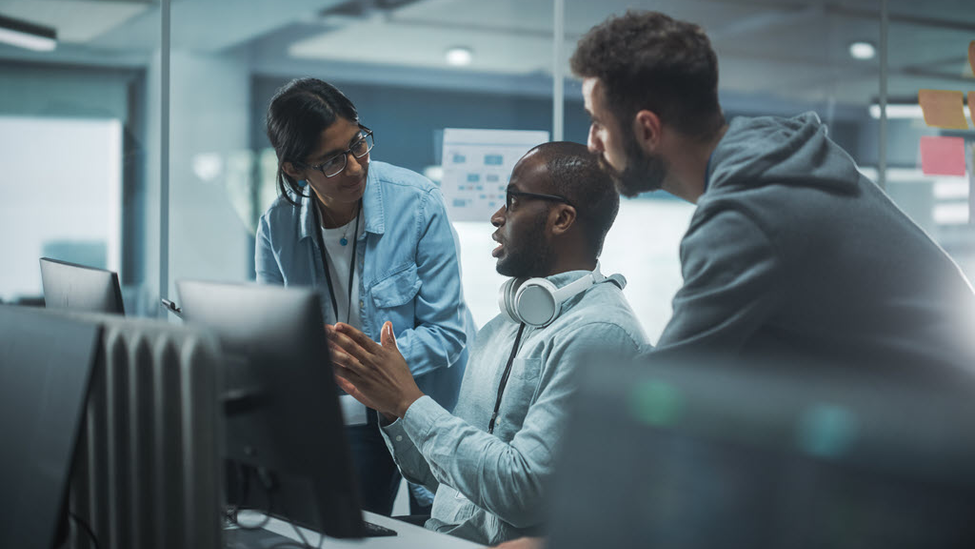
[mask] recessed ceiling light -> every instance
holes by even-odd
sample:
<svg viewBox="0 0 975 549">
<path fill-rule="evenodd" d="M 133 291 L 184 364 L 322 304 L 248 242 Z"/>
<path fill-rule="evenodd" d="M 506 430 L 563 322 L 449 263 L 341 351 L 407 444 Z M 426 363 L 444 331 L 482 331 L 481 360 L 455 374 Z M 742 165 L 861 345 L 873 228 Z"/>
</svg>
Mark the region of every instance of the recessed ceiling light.
<svg viewBox="0 0 975 549">
<path fill-rule="evenodd" d="M 876 55 L 876 49 L 873 43 L 862 41 L 850 43 L 849 52 L 854 59 L 865 60 L 873 59 Z"/>
<path fill-rule="evenodd" d="M 449 65 L 454 66 L 468 66 L 472 61 L 473 53 L 471 49 L 467 47 L 460 46 L 458 47 L 452 47 L 446 51 L 446 60 Z"/>
<path fill-rule="evenodd" d="M 57 42 L 55 29 L 8 17 L 0 16 L 0 42 L 27 49 L 38 51 L 51 51 L 56 48 Z"/>
</svg>

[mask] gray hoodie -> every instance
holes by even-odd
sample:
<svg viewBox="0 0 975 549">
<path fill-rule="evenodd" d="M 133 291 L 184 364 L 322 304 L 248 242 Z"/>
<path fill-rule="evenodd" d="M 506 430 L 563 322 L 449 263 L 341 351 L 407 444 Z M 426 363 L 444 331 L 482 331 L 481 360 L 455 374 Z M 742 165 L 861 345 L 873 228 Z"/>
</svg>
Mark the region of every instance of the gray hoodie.
<svg viewBox="0 0 975 549">
<path fill-rule="evenodd" d="M 970 366 L 975 353 L 970 341 L 975 340 L 975 295 L 957 265 L 874 184 L 859 173 L 852 158 L 826 136 L 826 129 L 813 112 L 790 119 L 767 117 L 734 119 L 713 153 L 708 169 L 709 187 L 701 199 L 680 248 L 684 284 L 673 300 L 673 317 L 661 337 L 657 349 L 751 354 L 774 353 L 843 361 L 901 361 Z"/>
</svg>

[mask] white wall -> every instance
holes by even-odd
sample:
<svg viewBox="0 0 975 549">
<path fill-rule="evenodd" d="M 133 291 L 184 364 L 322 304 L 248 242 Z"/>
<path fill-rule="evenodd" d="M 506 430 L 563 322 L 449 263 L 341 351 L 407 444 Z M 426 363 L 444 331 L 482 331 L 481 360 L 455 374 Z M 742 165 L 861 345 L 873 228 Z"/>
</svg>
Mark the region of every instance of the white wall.
<svg viewBox="0 0 975 549">
<path fill-rule="evenodd" d="M 603 274 L 621 273 L 627 278 L 628 284 L 624 292 L 651 341 L 655 343 L 671 315 L 671 300 L 682 283 L 679 258 L 679 244 L 695 208 L 692 204 L 673 200 L 624 200 L 616 221 L 608 234 L 601 259 Z M 478 327 L 482 326 L 499 312 L 497 302 L 498 289 L 505 279 L 495 271 L 496 261 L 490 254 L 496 244 L 491 238 L 494 228 L 488 223 L 456 222 L 455 226 L 461 245 L 461 257 L 465 297 Z"/>
<path fill-rule="evenodd" d="M 107 265 L 95 265 L 118 271 L 120 248 L 121 125 L 118 119 L 96 120 L 69 118 L 0 116 L 0 164 L 3 168 L 0 178 L 0 229 L 3 267 L 0 271 L 0 297 L 7 300 L 20 296 L 38 296 L 42 295 L 38 260 L 46 243 L 54 241 L 103 242 L 106 248 Z"/>
</svg>

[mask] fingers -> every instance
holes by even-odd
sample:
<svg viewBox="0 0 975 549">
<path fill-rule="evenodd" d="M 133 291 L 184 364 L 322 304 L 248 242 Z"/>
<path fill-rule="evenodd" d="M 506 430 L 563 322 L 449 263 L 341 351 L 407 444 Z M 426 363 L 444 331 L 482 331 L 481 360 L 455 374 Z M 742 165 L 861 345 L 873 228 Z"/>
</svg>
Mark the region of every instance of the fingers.
<svg viewBox="0 0 975 549">
<path fill-rule="evenodd" d="M 339 334 L 343 335 L 371 354 L 375 354 L 380 347 L 379 345 L 365 334 L 352 326 L 344 323 L 337 323 L 335 326 L 335 331 Z"/>
<path fill-rule="evenodd" d="M 342 368 L 357 372 L 361 372 L 364 368 L 361 362 L 354 356 L 348 353 L 342 348 L 335 344 L 330 343 L 329 346 L 331 357 L 333 364 Z"/>
<path fill-rule="evenodd" d="M 398 350 L 392 324 L 390 321 L 386 321 L 383 326 L 381 332 L 381 343 L 384 348 L 392 350 Z"/>
<path fill-rule="evenodd" d="M 365 382 L 364 378 L 355 371 L 354 369 L 346 367 L 340 364 L 336 363 L 333 369 L 333 374 L 336 379 L 342 379 L 347 384 L 353 387 L 356 393 L 360 393 L 358 387 L 364 384 Z M 339 383 L 339 386 L 349 394 L 353 394 L 351 390 L 350 392 L 343 383 Z"/>
<path fill-rule="evenodd" d="M 344 375 L 336 370 L 335 381 L 337 386 L 347 393 L 355 398 L 355 394 L 359 392 L 355 385 L 343 376 Z"/>
<path fill-rule="evenodd" d="M 361 363 L 368 364 L 373 361 L 374 355 L 370 352 L 368 348 L 365 348 L 350 337 L 344 333 L 340 332 L 336 329 L 327 331 L 330 348 L 335 352 L 340 351 L 344 354 L 349 355 L 355 358 Z M 370 340 L 371 343 L 376 344 Z"/>
<path fill-rule="evenodd" d="M 340 367 L 335 369 L 335 378 L 336 385 L 359 402 L 369 408 L 378 409 L 376 404 L 362 393 L 356 385 L 356 380 L 360 380 L 359 376 L 351 371 Z"/>
</svg>

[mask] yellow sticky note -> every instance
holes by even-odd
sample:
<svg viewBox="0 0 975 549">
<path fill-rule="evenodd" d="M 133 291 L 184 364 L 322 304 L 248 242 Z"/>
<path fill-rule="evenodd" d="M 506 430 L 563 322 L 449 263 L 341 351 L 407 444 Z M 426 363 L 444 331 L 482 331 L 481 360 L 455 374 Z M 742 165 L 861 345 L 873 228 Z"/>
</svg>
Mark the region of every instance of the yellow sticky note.
<svg viewBox="0 0 975 549">
<path fill-rule="evenodd" d="M 960 91 L 936 90 L 925 90 L 919 90 L 918 101 L 922 109 L 925 122 L 928 126 L 950 129 L 969 129 L 963 110 L 963 102 L 964 94 Z"/>
</svg>

